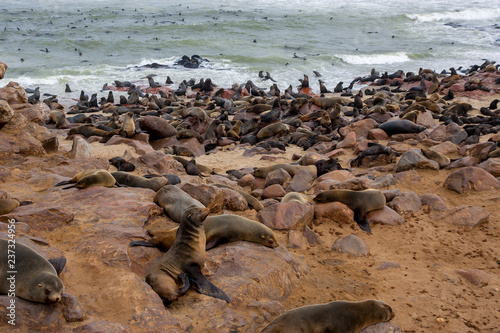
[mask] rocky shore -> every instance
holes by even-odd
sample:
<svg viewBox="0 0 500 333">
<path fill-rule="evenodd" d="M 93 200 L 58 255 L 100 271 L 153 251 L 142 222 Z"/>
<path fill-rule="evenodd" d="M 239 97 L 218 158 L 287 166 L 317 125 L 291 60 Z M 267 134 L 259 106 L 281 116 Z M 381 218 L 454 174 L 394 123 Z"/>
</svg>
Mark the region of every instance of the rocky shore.
<svg viewBox="0 0 500 333">
<path fill-rule="evenodd" d="M 366 328 L 363 332 L 500 332 L 500 220 L 498 204 L 500 197 L 500 108 L 500 72 L 494 63 L 488 62 L 470 68 L 464 73 L 438 73 L 424 68 L 418 73 L 371 74 L 354 81 L 365 84 L 362 89 L 338 87 L 337 92 L 312 92 L 306 74 L 299 87 L 280 91 L 276 84 L 265 90 L 250 82 L 222 88 L 207 80 L 180 83 L 177 88 L 149 80 L 149 85 L 118 83 L 103 86 L 109 95 L 99 101 L 82 93 L 79 101 L 58 101 L 56 97 L 27 91 L 15 82 L 5 82 L 0 89 L 0 199 L 13 198 L 21 205 L 0 214 L 0 238 L 7 238 L 9 221 L 15 220 L 16 239 L 49 259 L 65 257 L 67 264 L 59 276 L 65 287 L 62 300 L 54 304 L 33 303 L 16 297 L 16 326 L 8 324 L 9 296 L 0 295 L 0 328 L 17 332 L 258 332 L 287 309 L 337 300 L 358 301 L 377 298 L 389 304 L 395 312 L 395 319 Z M 205 205 L 215 207 L 211 214 L 233 214 L 256 220 L 271 228 L 281 246 L 272 248 L 245 241 L 232 242 L 207 250 L 203 274 L 229 296 L 231 303 L 197 293 L 193 288 L 167 307 L 145 280 L 147 268 L 164 253 L 153 247 L 129 247 L 130 241 L 150 239 L 151 235 L 178 225 L 154 202 L 155 190 L 137 187 L 98 186 L 63 189 L 55 185 L 87 169 L 119 170 L 108 160 L 118 156 L 134 165 L 133 175 L 169 175 L 169 180 L 184 191 Z M 329 189 L 382 190 L 387 202 L 383 208 L 366 213 L 372 234 L 361 230 L 354 220 L 354 211 L 341 202 L 313 203 L 312 197 Z M 254 168 L 293 163 L 302 166 L 293 172 L 282 166 L 262 176 Z M 311 202 L 280 202 L 290 191 L 308 195 Z M 197 162 L 195 172 L 184 164 L 193 158 Z M 0 80 L 4 77 L 8 65 L 0 63 Z M 126 125 L 125 117 L 132 117 L 133 126 Z"/>
</svg>

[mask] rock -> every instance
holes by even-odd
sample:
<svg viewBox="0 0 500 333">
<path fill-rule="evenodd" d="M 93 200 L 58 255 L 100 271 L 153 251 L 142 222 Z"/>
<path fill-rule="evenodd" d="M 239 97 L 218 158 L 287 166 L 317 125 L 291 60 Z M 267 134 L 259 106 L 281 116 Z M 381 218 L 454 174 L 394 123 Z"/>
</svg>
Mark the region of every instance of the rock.
<svg viewBox="0 0 500 333">
<path fill-rule="evenodd" d="M 287 243 L 286 247 L 288 248 L 295 249 L 302 249 L 304 246 L 303 237 L 304 239 L 303 233 L 300 232 L 296 230 L 290 230 L 287 235 Z"/>
<path fill-rule="evenodd" d="M 402 266 L 398 263 L 390 262 L 385 262 L 387 261 L 380 263 L 379 268 L 378 266 L 377 270 L 385 270 L 391 268 L 399 268 Z"/>
<path fill-rule="evenodd" d="M 57 137 L 55 136 L 43 141 L 42 140 L 42 145 L 46 152 L 49 153 L 54 153 L 58 151 L 59 145 L 59 141 Z"/>
<path fill-rule="evenodd" d="M 284 170 L 284 169 L 281 168 L 276 170 L 272 171 L 266 176 L 265 181 L 265 186 L 268 187 L 275 184 L 283 185 L 289 183 L 291 179 L 291 177 L 289 173 Z"/>
<path fill-rule="evenodd" d="M 449 141 L 446 141 L 439 144 L 432 146 L 432 150 L 433 150 L 444 155 L 457 153 L 458 151 L 457 145 Z"/>
<path fill-rule="evenodd" d="M 495 177 L 500 177 L 500 158 L 490 158 L 485 161 L 479 164 L 478 167 L 482 168 Z"/>
<path fill-rule="evenodd" d="M 303 233 L 304 236 L 310 245 L 314 246 L 315 245 L 319 245 L 324 244 L 324 242 L 319 235 L 318 235 L 312 230 L 307 226 L 305 226 Z"/>
<path fill-rule="evenodd" d="M 394 189 L 390 190 L 386 190 L 382 191 L 386 199 L 386 202 L 390 202 L 391 201 L 396 197 L 400 195 L 402 195 L 402 191 L 398 189 Z"/>
<path fill-rule="evenodd" d="M 288 203 L 278 203 L 265 207 L 258 213 L 258 217 L 261 222 L 272 229 L 285 230 L 295 229 L 296 230 L 303 230 L 306 225 L 310 226 L 314 215 L 314 210 L 313 205 L 294 202 L 290 202 Z"/>
<path fill-rule="evenodd" d="M 450 163 L 445 169 L 448 170 L 456 168 L 470 167 L 474 167 L 477 166 L 476 160 L 471 156 L 467 156 L 467 157 L 460 158 Z"/>
<path fill-rule="evenodd" d="M 195 199 L 201 202 L 204 206 L 208 207 L 212 207 L 211 213 L 217 213 L 223 210 L 224 204 L 225 193 L 220 189 L 216 187 L 202 184 L 197 185 L 190 183 L 186 183 L 180 188 L 185 192 Z"/>
<path fill-rule="evenodd" d="M 439 164 L 432 160 L 427 159 L 422 153 L 420 149 L 416 148 L 412 148 L 403 154 L 397 163 L 396 172 L 406 171 L 417 168 L 420 169 L 426 169 L 439 170 Z"/>
<path fill-rule="evenodd" d="M 48 105 L 42 102 L 35 103 L 37 104 L 25 103 L 20 105 L 16 105 L 16 111 L 22 114 L 30 121 L 38 124 L 39 125 L 45 125 L 49 121 L 50 109 Z"/>
<path fill-rule="evenodd" d="M 476 167 L 464 167 L 450 174 L 442 185 L 447 189 L 459 193 L 459 194 L 473 190 L 476 191 L 483 191 L 500 188 L 500 181 L 483 169 Z"/>
<path fill-rule="evenodd" d="M 73 139 L 73 143 L 72 148 L 70 152 L 70 156 L 73 158 L 87 158 L 91 157 L 91 148 L 87 141 L 82 137 L 79 135 L 75 135 Z"/>
<path fill-rule="evenodd" d="M 468 269 L 464 270 L 456 270 L 457 274 L 464 278 L 469 282 L 475 285 L 486 285 L 491 280 L 492 276 L 489 274 L 481 270 L 477 269 Z"/>
<path fill-rule="evenodd" d="M 148 167 L 152 168 L 154 171 L 154 173 L 163 174 L 172 174 L 185 173 L 185 170 L 181 163 L 175 160 L 172 156 L 168 156 L 162 152 L 158 151 L 153 151 L 143 155 L 138 158 L 138 161 Z"/>
<path fill-rule="evenodd" d="M 439 220 L 443 221 L 447 223 L 459 226 L 467 226 L 471 229 L 480 224 L 488 221 L 490 213 L 477 206 L 465 205 L 460 205 L 441 212 L 437 211 L 433 212 L 430 216 L 432 219 Z"/>
<path fill-rule="evenodd" d="M 404 224 L 405 222 L 404 218 L 391 208 L 386 206 L 381 209 L 371 211 L 366 214 L 366 218 L 370 225 L 377 223 L 381 224 L 392 225 Z"/>
<path fill-rule="evenodd" d="M 377 128 L 375 128 L 368 131 L 367 138 L 371 140 L 387 140 L 389 137 L 385 131 L 381 129 Z"/>
<path fill-rule="evenodd" d="M 332 183 L 329 187 L 329 189 L 340 189 L 359 190 L 364 190 L 369 188 L 370 187 L 370 183 L 368 178 L 366 177 L 358 177 L 356 178 L 347 180 L 342 182 Z"/>
<path fill-rule="evenodd" d="M 347 148 L 354 147 L 354 146 L 356 143 L 356 134 L 353 132 L 349 132 L 342 141 L 338 143 L 336 147 L 339 148 Z"/>
<path fill-rule="evenodd" d="M 238 184 L 239 186 L 244 187 L 248 186 L 252 186 L 253 182 L 255 178 L 252 174 L 245 174 L 244 176 L 239 179 Z"/>
<path fill-rule="evenodd" d="M 339 133 L 342 137 L 346 137 L 350 132 L 354 133 L 356 138 L 363 137 L 367 137 L 369 131 L 375 129 L 378 125 L 377 121 L 373 120 L 374 119 L 366 118 L 368 119 L 363 119 L 355 122 L 339 129 Z"/>
<path fill-rule="evenodd" d="M 225 194 L 224 201 L 224 209 L 235 211 L 244 211 L 248 209 L 248 203 L 243 195 L 236 191 L 228 188 L 220 188 L 224 193 Z"/>
<path fill-rule="evenodd" d="M 396 184 L 396 180 L 394 176 L 393 175 L 389 173 L 381 176 L 370 182 L 370 188 L 378 189 L 391 186 Z"/>
<path fill-rule="evenodd" d="M 8 102 L 4 100 L 0 100 L 0 125 L 8 122 L 12 119 L 14 115 L 14 111 L 10 106 Z"/>
<path fill-rule="evenodd" d="M 411 170 L 409 171 L 405 171 L 395 174 L 396 182 L 396 184 L 405 182 L 409 183 L 414 182 L 420 182 L 421 178 L 416 170 Z"/>
<path fill-rule="evenodd" d="M 19 222 L 27 222 L 33 230 L 44 231 L 52 230 L 56 228 L 61 228 L 74 219 L 74 215 L 71 210 L 64 206 L 53 202 L 41 202 L 39 203 L 18 207 L 15 211 L 5 215 L 0 216 L 0 221 L 5 222 L 9 219 L 14 219 Z"/>
<path fill-rule="evenodd" d="M 358 332 L 361 333 L 404 333 L 404 331 L 397 325 L 390 321 L 388 322 L 384 322 L 373 325 L 371 325 L 360 331 Z"/>
<path fill-rule="evenodd" d="M 136 125 L 143 131 L 148 132 L 150 141 L 152 141 L 174 136 L 177 134 L 177 131 L 166 119 L 154 116 L 145 116 L 140 118 L 136 121 Z"/>
<path fill-rule="evenodd" d="M 310 173 L 304 170 L 299 170 L 295 175 L 290 182 L 287 187 L 287 191 L 290 192 L 302 192 L 310 190 L 312 185 L 313 180 L 314 180 Z"/>
<path fill-rule="evenodd" d="M 369 248 L 365 241 L 359 237 L 354 235 L 350 235 L 345 237 L 337 239 L 334 243 L 332 249 L 333 250 L 338 252 L 347 253 L 351 254 L 357 257 L 363 256 L 367 256 L 369 252 Z"/>
<path fill-rule="evenodd" d="M 249 242 L 238 241 L 217 247 L 207 252 L 205 266 L 213 280 L 217 281 L 217 285 L 220 289 L 224 290 L 231 300 L 231 304 L 236 307 L 240 303 L 252 300 L 262 301 L 267 300 L 280 302 L 285 300 L 293 293 L 301 278 L 306 272 L 308 268 L 303 259 L 294 256 L 282 246 L 273 249 Z M 252 331 L 249 327 L 247 331 Z"/>
<path fill-rule="evenodd" d="M 0 80 L 4 78 L 5 73 L 8 67 L 5 63 L 1 62 L 0 63 Z"/>
<path fill-rule="evenodd" d="M 438 211 L 444 211 L 448 209 L 449 207 L 439 195 L 432 193 L 428 193 L 420 196 L 421 203 L 428 206 L 432 209 Z"/>
<path fill-rule="evenodd" d="M 63 315 L 67 322 L 83 321 L 85 318 L 85 314 L 78 300 L 72 295 L 66 293 L 62 293 L 61 302 L 63 306 L 63 310 L 62 311 Z"/>
<path fill-rule="evenodd" d="M 286 195 L 286 193 L 282 186 L 279 184 L 275 184 L 265 188 L 261 195 L 262 200 L 263 199 L 274 198 L 278 198 L 282 197 Z"/>
<path fill-rule="evenodd" d="M 387 204 L 390 208 L 394 209 L 398 214 L 413 213 L 418 212 L 421 208 L 421 202 L 419 196 L 412 191 L 403 192 L 401 195 L 395 197 L 391 202 Z"/>
<path fill-rule="evenodd" d="M 59 302 L 52 305 L 27 301 L 18 297 L 15 298 L 15 327 L 8 323 L 11 318 L 7 317 L 10 312 L 8 308 L 11 304 L 10 302 L 11 298 L 6 295 L 0 295 L 0 329 L 6 332 L 11 331 L 14 327 L 19 330 L 35 332 L 41 327 L 43 327 L 47 330 L 60 331 L 66 321 L 65 320 L 63 314 L 63 304 Z"/>
<path fill-rule="evenodd" d="M 416 124 L 419 125 L 424 126 L 431 129 L 435 127 L 436 127 L 436 121 L 433 119 L 432 112 L 428 111 L 421 113 L 418 115 Z"/>
<path fill-rule="evenodd" d="M 461 130 L 461 131 L 455 133 L 446 139 L 447 141 L 451 141 L 454 144 L 459 145 L 467 139 L 468 135 L 466 131 L 465 130 Z"/>
<path fill-rule="evenodd" d="M 0 89 L 0 100 L 4 100 L 8 102 L 12 106 L 16 104 L 20 104 L 27 103 L 28 97 L 25 91 L 18 83 L 11 81 L 7 85 Z"/>
<path fill-rule="evenodd" d="M 469 145 L 464 146 L 459 149 L 459 154 L 463 155 L 467 155 L 473 157 L 477 163 L 480 163 L 488 159 L 488 155 L 491 150 L 495 145 L 495 143 L 493 142 L 483 142 L 481 143 L 480 143 Z"/>
<path fill-rule="evenodd" d="M 314 225 L 325 224 L 331 224 L 332 222 L 337 223 L 341 225 L 346 224 L 352 224 L 354 221 L 354 214 L 352 210 L 346 205 L 340 202 L 330 202 L 326 203 L 314 203 Z"/>
<path fill-rule="evenodd" d="M 137 154 L 142 155 L 153 152 L 154 150 L 149 144 L 142 141 L 137 140 L 123 137 L 118 135 L 113 135 L 108 141 L 105 145 L 108 146 L 118 144 L 125 144 L 130 146 L 134 148 Z"/>
<path fill-rule="evenodd" d="M 104 332 L 121 333 L 131 333 L 133 332 L 130 326 L 118 323 L 105 320 L 106 321 L 98 321 L 87 324 L 73 329 L 72 333 L 100 333 Z"/>
</svg>

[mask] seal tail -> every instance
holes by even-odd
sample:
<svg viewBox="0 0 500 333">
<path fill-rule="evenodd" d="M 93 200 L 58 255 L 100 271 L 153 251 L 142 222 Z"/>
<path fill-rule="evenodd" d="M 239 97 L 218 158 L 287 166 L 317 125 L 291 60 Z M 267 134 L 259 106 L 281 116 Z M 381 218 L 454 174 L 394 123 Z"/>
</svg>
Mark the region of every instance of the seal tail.
<svg viewBox="0 0 500 333">
<path fill-rule="evenodd" d="M 219 299 L 224 300 L 229 303 L 230 300 L 226 293 L 214 285 L 209 281 L 206 278 L 201 272 L 201 269 L 197 266 L 193 266 L 187 274 L 190 282 L 195 288 L 199 293 Z"/>
</svg>

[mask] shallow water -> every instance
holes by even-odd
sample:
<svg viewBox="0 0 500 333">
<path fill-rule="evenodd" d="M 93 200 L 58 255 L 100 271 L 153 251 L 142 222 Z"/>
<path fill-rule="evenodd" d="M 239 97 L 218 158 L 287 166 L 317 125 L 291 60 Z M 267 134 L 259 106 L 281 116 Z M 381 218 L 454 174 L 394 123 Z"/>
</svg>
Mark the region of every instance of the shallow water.
<svg viewBox="0 0 500 333">
<path fill-rule="evenodd" d="M 115 79 L 137 81 L 149 74 L 157 74 L 156 81 L 164 82 L 167 76 L 178 82 L 184 79 L 209 77 L 219 86 L 228 87 L 235 83 L 243 83 L 250 79 L 260 86 L 268 87 L 271 82 L 261 82 L 257 75 L 260 70 L 269 71 L 282 90 L 289 85 L 297 86 L 304 73 L 309 75 L 312 88 L 318 90 L 318 83 L 312 71 L 319 71 L 328 88 L 332 89 L 340 81 L 348 83 L 355 77 L 368 74 L 371 69 L 392 72 L 398 69 L 417 71 L 421 66 L 438 70 L 483 63 L 484 59 L 500 61 L 500 3 L 495 8 L 491 1 L 460 1 L 392 2 L 380 1 L 273 0 L 199 2 L 191 0 L 179 2 L 142 1 L 138 4 L 129 1 L 115 2 L 96 0 L 76 2 L 68 0 L 31 1 L 29 5 L 11 0 L 3 0 L 0 12 L 0 60 L 9 66 L 6 76 L 1 82 L 16 81 L 26 87 L 40 86 L 42 91 L 67 96 L 64 90 L 66 82 L 75 90 L 98 91 L 104 83 L 112 83 Z M 203 68 L 189 69 L 173 65 L 181 56 L 197 54 L 209 60 Z M 138 67 L 155 62 L 171 66 L 166 69 L 142 69 Z"/>
</svg>

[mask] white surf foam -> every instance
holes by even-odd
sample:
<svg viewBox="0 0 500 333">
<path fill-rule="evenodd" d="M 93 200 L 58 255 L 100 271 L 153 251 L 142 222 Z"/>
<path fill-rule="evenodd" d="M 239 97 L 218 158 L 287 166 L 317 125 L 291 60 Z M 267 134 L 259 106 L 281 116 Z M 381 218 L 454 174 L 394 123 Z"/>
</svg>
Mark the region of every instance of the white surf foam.
<svg viewBox="0 0 500 333">
<path fill-rule="evenodd" d="M 342 55 L 337 55 L 337 57 L 341 59 L 345 62 L 349 64 L 357 65 L 372 64 L 388 64 L 405 62 L 411 60 L 406 52 L 397 52 L 396 53 L 380 54 L 351 55 L 346 54 Z"/>
</svg>

